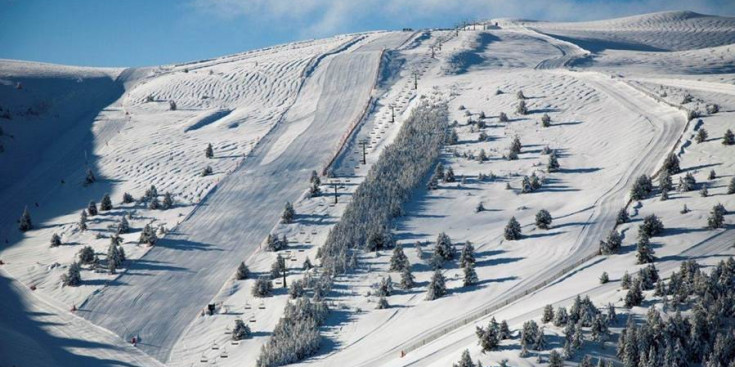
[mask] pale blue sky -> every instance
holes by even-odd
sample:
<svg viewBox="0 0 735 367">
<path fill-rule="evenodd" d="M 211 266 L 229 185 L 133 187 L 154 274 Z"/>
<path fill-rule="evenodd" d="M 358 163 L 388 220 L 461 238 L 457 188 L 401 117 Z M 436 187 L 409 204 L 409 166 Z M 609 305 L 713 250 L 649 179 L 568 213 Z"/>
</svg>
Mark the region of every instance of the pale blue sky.
<svg viewBox="0 0 735 367">
<path fill-rule="evenodd" d="M 503 17 L 518 17 L 547 20 L 589 20 L 667 10 L 690 10 L 709 14 L 735 16 L 735 1 L 727 0 L 425 0 L 117 0 L 0 0 L 0 58 L 6 58 L 92 66 L 140 66 L 189 61 L 219 56 L 291 41 L 369 30 L 432 27 L 449 27 L 463 20 Z"/>
</svg>

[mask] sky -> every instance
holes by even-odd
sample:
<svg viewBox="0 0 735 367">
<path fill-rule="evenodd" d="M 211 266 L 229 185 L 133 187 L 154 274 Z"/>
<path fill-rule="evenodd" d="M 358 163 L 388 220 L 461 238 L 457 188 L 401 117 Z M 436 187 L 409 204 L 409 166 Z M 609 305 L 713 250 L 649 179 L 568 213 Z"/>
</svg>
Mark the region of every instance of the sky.
<svg viewBox="0 0 735 367">
<path fill-rule="evenodd" d="M 87 66 L 122 67 L 147 66 L 199 60 L 300 40 L 373 30 L 410 28 L 450 27 L 462 21 L 506 17 L 559 21 L 593 20 L 667 10 L 690 10 L 702 13 L 725 16 L 735 16 L 735 1 L 731 0 L 177 0 L 0 0 L 0 59 L 15 59 Z"/>
</svg>

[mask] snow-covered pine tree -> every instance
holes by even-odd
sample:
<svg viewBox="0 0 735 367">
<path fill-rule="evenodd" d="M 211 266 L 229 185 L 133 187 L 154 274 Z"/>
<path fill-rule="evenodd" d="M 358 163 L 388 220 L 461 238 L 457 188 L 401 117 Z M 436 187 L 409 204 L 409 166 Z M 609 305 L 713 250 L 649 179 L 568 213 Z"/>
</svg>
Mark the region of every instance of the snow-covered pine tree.
<svg viewBox="0 0 735 367">
<path fill-rule="evenodd" d="M 475 210 L 476 213 L 483 212 L 485 210 L 484 206 L 482 202 L 479 202 L 476 207 Z"/>
<path fill-rule="evenodd" d="M 665 188 L 664 187 L 661 191 L 660 201 L 665 201 L 669 199 L 669 189 Z"/>
<path fill-rule="evenodd" d="M 627 270 L 624 273 L 624 274 L 621 279 L 621 287 L 626 290 L 630 288 L 632 280 Z"/>
<path fill-rule="evenodd" d="M 101 200 L 100 205 L 100 211 L 107 211 L 112 209 L 113 207 L 109 194 L 105 194 Z"/>
<path fill-rule="evenodd" d="M 533 345 L 533 349 L 537 351 L 542 351 L 546 349 L 547 347 L 547 343 L 544 334 L 544 327 L 540 328 L 538 333 L 536 333 L 535 339 Z"/>
<path fill-rule="evenodd" d="M 33 228 L 31 216 L 27 206 L 26 206 L 18 222 L 18 227 L 21 232 L 25 232 Z"/>
<path fill-rule="evenodd" d="M 61 237 L 56 233 L 53 233 L 51 238 L 50 241 L 50 247 L 57 247 L 62 245 Z"/>
<path fill-rule="evenodd" d="M 560 169 L 560 165 L 556 154 L 553 150 L 548 156 L 547 171 L 550 172 L 556 172 Z"/>
<path fill-rule="evenodd" d="M 545 324 L 551 322 L 554 318 L 554 312 L 553 307 L 551 304 L 547 304 L 544 308 L 541 320 L 541 322 Z"/>
<path fill-rule="evenodd" d="M 78 227 L 80 231 L 86 231 L 87 229 L 87 214 L 85 210 L 82 210 L 80 215 L 80 219 L 78 223 Z"/>
<path fill-rule="evenodd" d="M 465 286 L 469 286 L 477 284 L 479 280 L 476 272 L 474 263 L 467 263 L 463 268 L 464 277 L 463 281 L 463 285 Z"/>
<path fill-rule="evenodd" d="M 729 129 L 727 129 L 723 136 L 722 144 L 725 145 L 735 145 L 735 134 Z"/>
<path fill-rule="evenodd" d="M 134 201 L 134 199 L 132 195 L 126 192 L 123 194 L 122 203 L 126 204 L 133 203 Z"/>
<path fill-rule="evenodd" d="M 303 280 L 299 279 L 291 282 L 289 285 L 288 293 L 291 299 L 297 299 L 305 294 L 305 284 Z"/>
<path fill-rule="evenodd" d="M 251 292 L 254 297 L 265 297 L 270 296 L 273 289 L 273 285 L 271 279 L 266 276 L 262 276 L 257 279 L 252 288 Z"/>
<path fill-rule="evenodd" d="M 477 367 L 473 361 L 472 360 L 468 349 L 465 349 L 462 354 L 459 362 L 454 364 L 453 363 L 453 367 Z"/>
<path fill-rule="evenodd" d="M 545 112 L 541 119 L 541 124 L 543 127 L 547 127 L 551 126 L 551 120 L 550 116 L 546 113 Z"/>
<path fill-rule="evenodd" d="M 439 270 L 435 270 L 427 289 L 426 300 L 430 300 L 429 301 L 437 299 L 445 295 L 447 292 L 444 275 Z"/>
<path fill-rule="evenodd" d="M 235 275 L 235 279 L 238 280 L 244 280 L 249 278 L 250 274 L 250 272 L 248 268 L 244 263 L 245 262 L 241 262 L 238 267 Z"/>
<path fill-rule="evenodd" d="M 282 276 L 282 275 L 286 269 L 285 268 L 285 259 L 279 254 L 277 254 L 277 256 L 271 267 L 270 274 L 271 279 L 277 279 Z"/>
<path fill-rule="evenodd" d="M 677 189 L 677 191 L 682 192 L 686 192 L 694 190 L 696 187 L 696 180 L 690 172 L 687 172 L 685 176 L 682 178 L 680 177 Z"/>
<path fill-rule="evenodd" d="M 390 308 L 390 306 L 385 297 L 381 295 L 376 305 L 376 309 L 385 309 Z"/>
<path fill-rule="evenodd" d="M 680 162 L 677 155 L 674 153 L 670 153 L 667 157 L 664 163 L 663 169 L 670 175 L 668 176 L 672 175 L 677 174 L 681 172 L 680 166 Z"/>
<path fill-rule="evenodd" d="M 451 128 L 447 136 L 446 143 L 448 145 L 453 145 L 457 144 L 459 140 L 458 135 L 455 128 Z"/>
<path fill-rule="evenodd" d="M 702 184 L 702 187 L 699 192 L 701 197 L 707 197 L 709 193 L 708 192 L 708 188 L 706 183 Z"/>
<path fill-rule="evenodd" d="M 200 175 L 201 177 L 205 177 L 213 174 L 213 170 L 211 166 L 208 165 L 201 171 Z"/>
<path fill-rule="evenodd" d="M 281 217 L 283 223 L 288 224 L 292 223 L 294 220 L 296 214 L 292 204 L 290 202 L 286 202 L 284 210 Z"/>
<path fill-rule="evenodd" d="M 317 185 L 321 185 L 321 181 L 319 177 L 319 175 L 316 170 L 312 170 L 311 175 L 309 181 L 311 184 L 316 183 Z"/>
<path fill-rule="evenodd" d="M 516 113 L 520 115 L 524 115 L 528 114 L 528 108 L 526 104 L 525 100 L 520 100 L 516 108 Z"/>
<path fill-rule="evenodd" d="M 94 201 L 90 201 L 87 208 L 87 212 L 89 216 L 94 216 L 98 214 L 98 210 L 95 202 Z"/>
<path fill-rule="evenodd" d="M 613 229 L 608 235 L 605 241 L 601 241 L 601 246 L 600 250 L 601 254 L 605 255 L 616 254 L 620 249 L 622 242 L 622 238 L 617 230 Z"/>
<path fill-rule="evenodd" d="M 211 143 L 208 143 L 208 144 L 205 150 L 205 157 L 209 159 L 212 159 L 214 156 L 213 147 Z"/>
<path fill-rule="evenodd" d="M 79 262 L 83 264 L 90 264 L 93 262 L 95 254 L 93 249 L 89 246 L 85 246 L 79 251 L 78 256 Z"/>
<path fill-rule="evenodd" d="M 643 299 L 643 296 L 641 286 L 641 279 L 635 278 L 632 283 L 630 288 L 627 293 L 624 300 L 625 307 L 630 308 L 640 305 Z"/>
<path fill-rule="evenodd" d="M 556 311 L 553 322 L 554 326 L 560 327 L 566 325 L 566 324 L 568 320 L 568 314 L 566 309 L 567 308 L 559 306 Z"/>
<path fill-rule="evenodd" d="M 504 238 L 509 241 L 518 240 L 520 239 L 522 234 L 521 231 L 521 227 L 515 217 L 511 217 L 509 221 L 504 230 Z"/>
<path fill-rule="evenodd" d="M 505 340 L 510 338 L 511 337 L 511 333 L 508 324 L 506 320 L 502 320 L 500 324 L 499 333 L 498 335 L 501 340 Z"/>
<path fill-rule="evenodd" d="M 455 250 L 454 246 L 451 241 L 450 237 L 445 233 L 441 232 L 437 237 L 434 253 L 444 260 L 450 260 L 454 259 L 455 255 Z"/>
<path fill-rule="evenodd" d="M 86 172 L 85 180 L 84 181 L 85 185 L 88 185 L 93 183 L 97 180 L 96 179 L 94 172 L 90 169 L 92 168 L 88 168 Z"/>
<path fill-rule="evenodd" d="M 108 270 L 110 274 L 115 274 L 117 269 L 122 263 L 118 251 L 117 242 L 113 239 L 108 247 L 107 256 L 107 262 Z"/>
<path fill-rule="evenodd" d="M 150 224 L 146 224 L 143 229 L 139 238 L 139 243 L 142 244 L 147 244 L 152 246 L 156 244 L 158 238 L 153 228 Z"/>
<path fill-rule="evenodd" d="M 161 204 L 157 196 L 153 196 L 155 197 L 152 197 L 148 204 L 148 209 L 155 210 L 157 210 L 161 208 Z"/>
<path fill-rule="evenodd" d="M 642 231 L 638 239 L 637 248 L 637 252 L 636 256 L 638 264 L 645 264 L 654 262 L 653 250 L 650 244 L 650 240 L 648 236 Z"/>
<path fill-rule="evenodd" d="M 648 175 L 642 174 L 644 175 L 639 176 L 631 190 L 631 194 L 630 195 L 632 200 L 637 200 L 639 201 L 644 199 L 652 192 L 653 188 L 652 184 L 651 179 Z"/>
<path fill-rule="evenodd" d="M 478 344 L 480 344 L 483 353 L 496 350 L 499 346 L 499 342 L 498 329 L 489 325 L 488 327 L 484 328 L 476 326 L 476 335 L 478 338 Z"/>
<path fill-rule="evenodd" d="M 564 363 L 562 358 L 558 351 L 555 349 L 550 352 L 549 357 L 549 367 L 563 367 Z"/>
<path fill-rule="evenodd" d="M 415 286 L 415 282 L 414 277 L 411 271 L 411 267 L 409 263 L 408 265 L 403 268 L 401 272 L 401 279 L 399 285 L 401 289 L 407 290 L 412 288 Z"/>
<path fill-rule="evenodd" d="M 477 157 L 478 162 L 482 163 L 483 162 L 488 160 L 487 154 L 484 149 L 481 149 Z"/>
<path fill-rule="evenodd" d="M 696 135 L 695 140 L 698 143 L 702 143 L 706 141 L 708 137 L 708 133 L 705 128 L 703 128 L 703 127 L 699 129 Z"/>
<path fill-rule="evenodd" d="M 552 218 L 550 214 L 547 210 L 543 209 L 541 209 L 536 215 L 535 220 L 536 226 L 541 229 L 549 229 L 551 225 L 552 221 Z"/>
<path fill-rule="evenodd" d="M 654 213 L 645 217 L 643 223 L 639 228 L 639 232 L 644 232 L 650 237 L 658 235 L 662 233 L 664 229 L 663 223 L 661 221 Z"/>
<path fill-rule="evenodd" d="M 466 241 L 460 254 L 459 261 L 459 267 L 464 268 L 468 263 L 475 264 L 476 261 L 474 253 L 474 246 L 470 241 Z"/>
<path fill-rule="evenodd" d="M 500 112 L 499 115 L 499 121 L 504 123 L 509 121 L 509 120 L 506 113 L 502 112 Z"/>
<path fill-rule="evenodd" d="M 401 271 L 407 266 L 409 266 L 408 259 L 404 252 L 401 244 L 399 243 L 394 247 L 392 256 L 390 260 L 390 264 L 389 271 Z"/>
<path fill-rule="evenodd" d="M 621 208 L 617 215 L 616 224 L 623 224 L 628 222 L 629 220 L 629 216 L 627 211 L 626 208 Z"/>
<path fill-rule="evenodd" d="M 302 267 L 303 271 L 307 271 L 313 268 L 313 266 L 309 257 L 307 256 L 304 261 Z"/>
<path fill-rule="evenodd" d="M 243 320 L 239 318 L 235 320 L 235 325 L 232 331 L 232 340 L 238 341 L 246 339 L 250 337 L 252 333 L 249 327 L 245 324 Z"/>
<path fill-rule="evenodd" d="M 724 228 L 724 216 L 726 212 L 724 206 L 720 203 L 719 203 L 713 207 L 707 220 L 707 228 L 712 229 Z"/>
<path fill-rule="evenodd" d="M 62 275 L 61 279 L 64 286 L 72 286 L 72 287 L 81 285 L 82 279 L 81 281 L 81 276 L 80 272 L 82 267 L 76 262 L 72 262 L 68 269 L 67 273 Z"/>
<path fill-rule="evenodd" d="M 125 216 L 122 216 L 117 226 L 116 234 L 124 234 L 129 232 L 130 228 L 129 223 Z"/>
<path fill-rule="evenodd" d="M 452 168 L 450 167 L 448 167 L 445 172 L 443 181 L 446 183 L 449 183 L 456 182 L 456 180 L 455 175 Z"/>
<path fill-rule="evenodd" d="M 603 271 L 603 272 L 600 277 L 600 284 L 605 284 L 609 282 L 609 276 L 607 272 Z"/>
<path fill-rule="evenodd" d="M 174 201 L 171 194 L 167 191 L 164 195 L 164 198 L 162 202 L 161 209 L 166 210 L 171 209 L 174 205 Z"/>
<path fill-rule="evenodd" d="M 713 180 L 717 178 L 717 175 L 714 169 L 710 170 L 708 177 L 709 180 Z"/>
<path fill-rule="evenodd" d="M 321 189 L 319 183 L 315 181 L 314 181 L 310 183 L 309 193 L 310 197 L 316 197 L 320 195 L 321 193 Z"/>
</svg>

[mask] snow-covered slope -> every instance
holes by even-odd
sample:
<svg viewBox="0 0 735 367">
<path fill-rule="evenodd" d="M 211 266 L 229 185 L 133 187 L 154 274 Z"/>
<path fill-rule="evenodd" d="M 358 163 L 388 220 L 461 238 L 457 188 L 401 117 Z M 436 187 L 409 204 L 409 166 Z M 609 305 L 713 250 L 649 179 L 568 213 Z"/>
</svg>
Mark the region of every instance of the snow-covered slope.
<svg viewBox="0 0 735 367">
<path fill-rule="evenodd" d="M 445 366 L 457 361 L 464 348 L 488 366 L 508 357 L 513 365 L 535 365 L 537 359 L 519 357 L 517 340 L 504 342 L 501 350 L 482 354 L 474 335 L 475 325 L 486 325 L 490 316 L 508 320 L 512 330 L 539 316 L 545 303 L 568 306 L 577 294 L 588 294 L 595 304 L 620 303 L 620 278 L 625 271 L 636 272 L 635 231 L 643 216 L 656 212 L 667 226 L 663 236 L 653 238 L 660 273 L 666 278 L 684 259 L 696 258 L 708 265 L 732 253 L 733 229 L 703 230 L 709 209 L 718 202 L 731 210 L 735 197 L 725 193 L 735 165 L 734 148 L 719 143 L 726 129 L 733 129 L 735 19 L 684 12 L 667 12 L 594 22 L 568 23 L 498 20 L 499 27 L 475 26 L 456 31 L 377 32 L 306 41 L 202 61 L 138 69 L 95 69 L 0 60 L 0 201 L 5 209 L 0 214 L 0 292 L 4 309 L 21 309 L 19 316 L 0 314 L 0 331 L 12 335 L 12 342 L 0 344 L 0 361 L 23 365 L 189 365 L 252 366 L 290 299 L 278 278 L 273 296 L 259 299 L 250 295 L 254 279 L 269 272 L 277 253 L 260 250 L 268 233 L 289 236 L 287 284 L 315 273 L 301 268 L 305 258 L 318 265 L 317 252 L 369 170 L 396 136 L 412 109 L 424 101 L 447 103 L 459 141 L 442 152 L 440 163 L 453 170 L 457 181 L 439 183 L 437 190 L 416 189 L 389 229 L 407 253 L 418 286 L 387 296 L 390 308 L 377 310 L 373 285 L 389 274 L 396 282 L 401 274 L 389 271 L 390 252 L 358 252 L 358 269 L 336 278 L 327 299 L 332 312 L 322 329 L 321 349 L 304 365 Z M 630 203 L 628 193 L 637 176 L 656 173 L 668 152 L 676 152 L 683 169 L 709 185 L 710 196 L 674 192 L 666 202 L 655 197 Z M 457 261 L 444 264 L 449 294 L 431 302 L 424 299 L 433 270 L 428 259 L 440 231 L 449 235 L 459 251 L 468 240 L 475 244 L 479 284 L 465 287 Z M 91 246 L 105 266 L 109 241 L 124 215 L 132 230 L 121 235 L 127 260 L 115 275 L 83 265 L 81 286 L 64 288 L 59 280 L 83 246 Z M 624 234 L 622 253 L 596 257 L 599 242 L 615 227 Z M 110 193 L 114 208 L 89 218 L 87 231 L 78 228 L 80 211 Z M 168 210 L 153 209 L 141 198 L 152 185 L 175 200 Z M 252 337 L 234 344 L 227 333 L 240 318 L 254 331 Z M 522 224 L 523 239 L 511 241 L 503 239 L 504 227 L 512 216 Z M 143 226 L 152 225 L 162 239 L 153 247 L 137 243 Z M 322 177 L 321 196 L 306 195 L 312 170 L 334 174 Z M 549 230 L 534 227 L 534 216 L 544 208 L 555 218 Z M 534 174 L 543 179 L 541 189 L 522 194 L 522 178 Z M 17 218 L 27 206 L 35 227 L 26 233 L 17 231 Z M 293 202 L 297 214 L 294 223 L 278 223 L 285 201 Z M 546 146 L 556 151 L 562 169 L 548 173 Z M 518 160 L 507 160 L 508 147 L 516 135 L 523 144 Z M 245 261 L 253 275 L 244 281 L 231 279 L 238 264 Z M 628 208 L 633 221 L 617 226 L 615 218 L 620 208 Z M 693 135 L 705 127 L 711 138 L 697 145 Z M 48 248 L 53 233 L 60 234 L 63 246 Z M 529 113 L 516 111 L 521 90 Z M 214 316 L 200 314 L 209 302 L 216 304 Z M 598 276 L 607 270 L 612 282 L 599 285 Z M 84 183 L 87 168 L 97 176 L 96 182 Z M 590 347 L 589 353 L 615 358 L 609 352 Z M 132 194 L 137 201 L 122 204 L 123 192 Z M 215 155 L 208 159 L 203 151 L 211 142 Z M 552 121 L 547 128 L 540 123 L 545 113 Z M 713 103 L 720 107 L 719 113 L 706 113 Z M 560 335 L 562 330 L 549 326 L 549 335 Z M 688 121 L 695 110 L 703 119 Z M 679 214 L 683 203 L 692 211 Z M 135 335 L 136 348 L 127 342 Z"/>
</svg>

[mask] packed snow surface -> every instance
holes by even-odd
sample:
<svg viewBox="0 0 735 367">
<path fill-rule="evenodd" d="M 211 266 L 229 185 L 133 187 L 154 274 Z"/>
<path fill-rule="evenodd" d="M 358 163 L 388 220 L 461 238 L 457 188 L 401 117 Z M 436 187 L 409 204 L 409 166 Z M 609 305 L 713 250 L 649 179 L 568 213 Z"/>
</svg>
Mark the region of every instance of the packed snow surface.
<svg viewBox="0 0 735 367">
<path fill-rule="evenodd" d="M 253 366 L 289 298 L 278 279 L 274 296 L 258 300 L 249 293 L 255 277 L 267 274 L 277 254 L 261 249 L 269 232 L 290 238 L 288 284 L 307 274 L 300 266 L 307 257 L 316 264 L 316 253 L 357 187 L 418 103 L 447 103 L 459 141 L 444 148 L 439 161 L 455 172 L 456 182 L 440 182 L 436 191 L 418 187 L 390 228 L 410 260 L 418 287 L 388 296 L 389 308 L 378 310 L 371 286 L 387 275 L 400 280 L 399 273 L 388 271 L 390 251 L 360 253 L 358 269 L 338 278 L 327 299 L 333 312 L 321 330 L 324 338 L 320 352 L 302 363 L 323 366 L 448 366 L 465 350 L 488 366 L 507 358 L 512 365 L 535 365 L 536 358 L 519 358 L 517 341 L 506 342 L 499 352 L 482 353 L 473 332 L 493 317 L 507 320 L 512 330 L 539 316 L 544 305 L 568 306 L 577 294 L 589 295 L 595 304 L 620 303 L 620 279 L 624 272 L 636 273 L 635 232 L 643 216 L 656 213 L 667 227 L 663 236 L 653 238 L 659 272 L 666 277 L 689 257 L 709 265 L 733 253 L 732 214 L 727 214 L 725 229 L 704 230 L 710 208 L 720 202 L 732 213 L 735 196 L 725 194 L 735 166 L 734 147 L 720 144 L 725 130 L 735 128 L 735 19 L 687 12 L 666 12 L 593 22 L 556 23 L 501 19 L 453 30 L 363 33 L 295 43 L 208 60 L 140 69 L 96 69 L 0 60 L 0 201 L 5 206 L 0 216 L 0 305 L 7 310 L 0 317 L 0 329 L 7 340 L 0 344 L 0 364 L 20 365 Z M 448 234 L 459 250 L 469 240 L 476 247 L 478 285 L 463 287 L 461 269 L 449 262 L 443 270 L 449 294 L 431 302 L 424 298 L 432 271 L 428 260 L 439 232 Z M 671 192 L 668 200 L 629 201 L 629 189 L 640 174 L 656 175 L 665 157 L 672 152 L 678 155 L 684 173 L 692 173 L 711 193 Z M 59 280 L 83 246 L 91 246 L 104 265 L 110 238 L 124 215 L 132 230 L 121 235 L 128 260 L 114 275 L 83 265 L 81 286 L 64 288 Z M 110 193 L 114 208 L 89 217 L 86 232 L 78 229 L 80 211 Z M 599 244 L 614 227 L 624 235 L 622 252 L 616 255 L 596 256 Z M 168 210 L 151 209 L 141 198 L 151 185 L 175 198 Z M 238 318 L 249 324 L 253 337 L 233 344 L 228 333 Z M 522 224 L 523 239 L 506 241 L 502 232 L 511 216 Z M 322 177 L 321 196 L 306 195 L 312 170 L 335 175 Z M 155 246 L 139 245 L 138 236 L 147 223 L 162 237 Z M 535 228 L 534 216 L 544 208 L 554 217 L 550 230 Z M 26 206 L 33 217 L 33 230 L 19 233 L 17 219 Z M 522 177 L 534 174 L 543 180 L 535 192 L 521 193 Z M 296 222 L 278 223 L 286 201 L 295 203 Z M 237 281 L 232 277 L 240 261 L 251 267 L 252 279 Z M 518 160 L 506 160 L 510 143 L 516 135 L 523 144 Z M 562 169 L 549 173 L 547 147 L 556 152 Z M 632 222 L 615 226 L 619 209 L 628 209 Z M 694 135 L 705 127 L 710 139 L 696 144 Z M 61 235 L 63 246 L 48 248 L 53 233 Z M 217 304 L 214 316 L 201 315 L 208 303 Z M 521 90 L 528 113 L 516 112 Z M 601 285 L 597 278 L 606 270 L 612 281 Z M 96 175 L 96 182 L 84 183 L 88 168 Z M 123 193 L 130 193 L 137 201 L 122 204 Z M 208 143 L 214 147 L 214 158 L 204 157 Z M 543 114 L 550 115 L 550 127 L 540 125 Z M 706 113 L 716 103 L 720 112 Z M 702 116 L 690 121 L 693 110 Z"/>
</svg>

